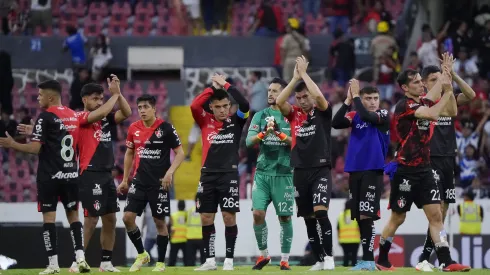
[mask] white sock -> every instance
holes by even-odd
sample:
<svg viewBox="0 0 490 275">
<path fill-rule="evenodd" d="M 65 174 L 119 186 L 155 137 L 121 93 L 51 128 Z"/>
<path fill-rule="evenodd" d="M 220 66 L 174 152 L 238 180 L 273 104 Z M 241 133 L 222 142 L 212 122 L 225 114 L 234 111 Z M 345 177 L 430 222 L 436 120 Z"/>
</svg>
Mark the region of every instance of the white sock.
<svg viewBox="0 0 490 275">
<path fill-rule="evenodd" d="M 215 263 L 215 257 L 210 257 L 212 258 L 208 258 L 207 257 L 206 262 L 210 262 Z"/>
<path fill-rule="evenodd" d="M 82 250 L 76 250 L 75 253 L 75 257 L 77 261 L 80 259 L 85 259 L 84 251 Z"/>
<path fill-rule="evenodd" d="M 288 262 L 289 258 L 289 253 L 281 253 L 281 261 Z"/>
<path fill-rule="evenodd" d="M 268 257 L 269 256 L 268 251 L 268 249 L 263 249 L 265 250 L 260 250 L 261 256 L 266 257 Z"/>
<path fill-rule="evenodd" d="M 233 264 L 233 258 L 225 258 L 225 262 L 229 262 L 229 263 Z"/>
<path fill-rule="evenodd" d="M 55 267 L 59 267 L 58 260 L 58 255 L 52 255 L 54 256 L 50 256 L 48 257 L 49 261 L 49 265 Z"/>
</svg>

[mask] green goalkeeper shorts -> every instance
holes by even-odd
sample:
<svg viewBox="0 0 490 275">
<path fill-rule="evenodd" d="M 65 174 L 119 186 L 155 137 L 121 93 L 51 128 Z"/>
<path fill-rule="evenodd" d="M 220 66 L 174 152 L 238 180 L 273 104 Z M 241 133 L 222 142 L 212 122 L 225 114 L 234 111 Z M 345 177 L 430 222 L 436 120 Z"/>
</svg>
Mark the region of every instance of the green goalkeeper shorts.
<svg viewBox="0 0 490 275">
<path fill-rule="evenodd" d="M 252 206 L 253 210 L 262 210 L 266 211 L 269 204 L 272 202 L 278 216 L 293 216 L 294 194 L 294 190 L 292 176 L 271 176 L 255 173 L 253 186 L 252 189 Z"/>
</svg>

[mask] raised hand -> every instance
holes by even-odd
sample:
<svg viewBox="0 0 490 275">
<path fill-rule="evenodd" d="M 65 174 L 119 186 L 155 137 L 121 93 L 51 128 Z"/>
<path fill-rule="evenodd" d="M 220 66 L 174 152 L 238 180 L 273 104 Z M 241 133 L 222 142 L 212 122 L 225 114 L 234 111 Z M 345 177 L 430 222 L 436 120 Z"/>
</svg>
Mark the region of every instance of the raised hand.
<svg viewBox="0 0 490 275">
<path fill-rule="evenodd" d="M 360 88 L 360 84 L 358 80 L 353 78 L 349 82 L 349 90 L 351 94 L 351 98 L 357 97 L 359 96 Z"/>
<path fill-rule="evenodd" d="M 30 124 L 19 124 L 17 127 L 17 131 L 18 131 L 20 135 L 24 135 L 28 136 L 32 135 L 34 126 L 34 122 L 31 118 Z"/>
<path fill-rule="evenodd" d="M 213 82 L 216 82 L 219 86 L 224 87 L 225 84 L 227 83 L 225 77 L 223 75 L 215 74 L 211 77 L 211 78 Z"/>
<path fill-rule="evenodd" d="M 296 58 L 296 64 L 299 75 L 302 76 L 305 74 L 306 74 L 307 68 L 309 63 L 308 62 L 304 56 L 303 56 Z"/>
<path fill-rule="evenodd" d="M 107 78 L 107 81 L 110 93 L 112 94 L 110 95 L 117 95 L 121 94 L 120 85 L 120 81 L 116 75 L 112 74 L 111 73 L 110 78 Z"/>
<path fill-rule="evenodd" d="M 453 92 L 452 82 L 452 78 L 450 72 L 447 71 L 447 70 L 442 73 L 441 78 L 442 83 L 441 83 L 443 91 L 446 92 Z"/>
<path fill-rule="evenodd" d="M 294 68 L 293 75 L 293 79 L 297 80 L 301 79 L 301 77 L 298 71 L 297 63 Z"/>
</svg>

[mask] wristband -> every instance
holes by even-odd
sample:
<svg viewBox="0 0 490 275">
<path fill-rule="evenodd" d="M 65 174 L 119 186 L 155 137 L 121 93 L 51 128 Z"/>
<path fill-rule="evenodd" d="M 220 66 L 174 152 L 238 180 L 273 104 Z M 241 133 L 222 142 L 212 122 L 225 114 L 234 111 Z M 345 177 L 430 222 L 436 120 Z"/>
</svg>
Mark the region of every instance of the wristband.
<svg viewBox="0 0 490 275">
<path fill-rule="evenodd" d="M 276 131 L 276 136 L 282 141 L 286 140 L 288 136 L 285 134 L 286 133 Z"/>
<path fill-rule="evenodd" d="M 257 134 L 257 138 L 261 140 L 262 140 L 266 137 L 265 136 L 264 132 L 259 132 L 261 133 Z"/>
</svg>

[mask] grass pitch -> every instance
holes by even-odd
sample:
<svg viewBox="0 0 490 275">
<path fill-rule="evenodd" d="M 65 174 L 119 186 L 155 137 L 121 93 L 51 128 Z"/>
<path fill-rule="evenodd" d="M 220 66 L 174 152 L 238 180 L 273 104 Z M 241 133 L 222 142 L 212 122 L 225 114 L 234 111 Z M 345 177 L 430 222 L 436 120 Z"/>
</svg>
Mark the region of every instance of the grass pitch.
<svg viewBox="0 0 490 275">
<path fill-rule="evenodd" d="M 360 273 L 365 274 L 369 272 L 359 272 L 349 271 L 348 268 L 342 267 L 338 267 L 333 271 L 319 271 L 311 272 L 307 271 L 310 267 L 296 266 L 292 266 L 292 271 L 280 271 L 278 266 L 268 266 L 260 271 L 252 271 L 250 266 L 235 266 L 235 271 L 222 271 L 220 266 L 217 271 L 209 271 L 203 273 L 213 275 L 247 275 L 253 273 L 271 275 L 284 275 L 285 273 L 294 274 L 358 274 Z M 193 267 L 168 267 L 164 273 L 179 275 L 191 275 L 202 274 L 203 272 L 199 272 L 193 270 Z M 12 270 L 1 271 L 1 275 L 36 275 L 43 269 L 10 269 Z M 153 267 L 144 267 L 141 271 L 133 273 L 128 273 L 129 267 L 118 267 L 122 272 L 116 274 L 125 274 L 152 275 L 156 273 L 152 272 Z M 405 275 L 416 274 L 420 275 L 421 273 L 412 268 L 400 268 L 395 271 L 388 274 L 403 274 Z M 490 275 L 490 269 L 475 269 L 470 271 L 472 275 Z M 62 268 L 60 274 L 70 274 L 67 268 Z M 96 268 L 92 268 L 92 272 L 87 274 L 100 273 L 97 266 Z"/>
</svg>

